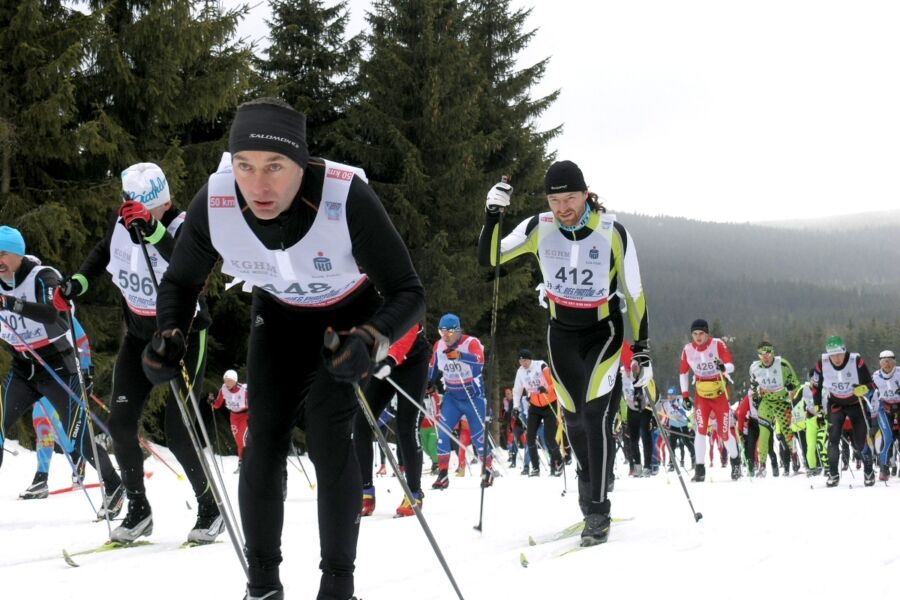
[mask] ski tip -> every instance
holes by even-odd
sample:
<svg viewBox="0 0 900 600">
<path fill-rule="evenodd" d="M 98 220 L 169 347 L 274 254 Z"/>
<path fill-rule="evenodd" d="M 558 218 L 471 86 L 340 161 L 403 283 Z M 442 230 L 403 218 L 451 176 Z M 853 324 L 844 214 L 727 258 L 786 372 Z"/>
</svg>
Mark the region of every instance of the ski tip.
<svg viewBox="0 0 900 600">
<path fill-rule="evenodd" d="M 525 553 L 520 553 L 520 558 L 519 556 L 520 563 L 523 568 L 527 568 L 529 565 L 527 558 L 524 554 Z"/>
<path fill-rule="evenodd" d="M 534 536 L 529 535 L 528 540 L 528 542 L 529 546 L 533 546 L 538 545 L 533 537 Z"/>
<path fill-rule="evenodd" d="M 72 567 L 76 567 L 76 568 L 80 566 L 75 562 L 65 548 L 62 551 L 63 558 L 68 565 Z"/>
</svg>

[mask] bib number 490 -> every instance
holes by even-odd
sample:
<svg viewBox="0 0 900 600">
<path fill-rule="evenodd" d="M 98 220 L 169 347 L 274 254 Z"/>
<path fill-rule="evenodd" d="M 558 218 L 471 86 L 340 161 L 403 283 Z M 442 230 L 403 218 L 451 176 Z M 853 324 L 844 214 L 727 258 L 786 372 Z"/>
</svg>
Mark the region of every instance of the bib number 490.
<svg viewBox="0 0 900 600">
<path fill-rule="evenodd" d="M 124 290 L 130 290 L 136 293 L 140 293 L 147 297 L 152 297 L 154 293 L 154 287 L 150 277 L 145 277 L 141 278 L 137 273 L 130 273 L 123 270 L 118 271 L 118 285 Z"/>
</svg>

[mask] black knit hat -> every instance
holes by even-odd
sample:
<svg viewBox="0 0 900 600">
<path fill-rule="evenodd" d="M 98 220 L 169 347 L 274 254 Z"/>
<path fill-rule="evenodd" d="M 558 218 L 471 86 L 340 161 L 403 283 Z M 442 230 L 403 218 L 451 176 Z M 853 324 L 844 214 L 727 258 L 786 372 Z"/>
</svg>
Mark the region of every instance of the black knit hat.
<svg viewBox="0 0 900 600">
<path fill-rule="evenodd" d="M 703 319 L 695 319 L 691 325 L 691 332 L 697 331 L 699 330 L 709 333 L 709 326 L 707 321 Z"/>
<path fill-rule="evenodd" d="M 305 169 L 309 159 L 309 152 L 306 141 L 306 116 L 293 108 L 288 104 L 276 98 L 261 98 L 239 105 L 230 129 L 228 145 L 229 151 L 233 154 L 246 150 L 254 150 L 280 153 L 292 160 Z"/>
<path fill-rule="evenodd" d="M 566 160 L 553 163 L 548 170 L 545 176 L 545 194 L 549 195 L 552 194 L 579 191 L 587 191 L 587 188 L 582 171 L 574 162 Z"/>
<path fill-rule="evenodd" d="M 531 351 L 527 349 L 522 349 L 519 351 L 518 358 L 521 359 L 526 359 L 531 360 L 533 359 L 533 355 Z"/>
</svg>

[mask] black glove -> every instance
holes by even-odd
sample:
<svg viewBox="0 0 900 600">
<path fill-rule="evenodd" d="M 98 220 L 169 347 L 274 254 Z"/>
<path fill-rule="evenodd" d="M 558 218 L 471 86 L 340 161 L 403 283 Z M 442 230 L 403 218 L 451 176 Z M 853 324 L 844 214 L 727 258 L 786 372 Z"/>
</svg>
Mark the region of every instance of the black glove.
<svg viewBox="0 0 900 600">
<path fill-rule="evenodd" d="M 693 403 L 691 399 L 688 397 L 683 397 L 682 402 L 682 404 L 685 409 L 685 410 L 689 410 L 693 407 Z"/>
<path fill-rule="evenodd" d="M 171 329 L 160 332 L 156 331 L 142 353 L 142 365 L 145 375 L 149 381 L 155 385 L 166 383 L 179 375 L 181 368 L 181 362 L 186 353 L 186 342 L 183 334 L 180 329 Z"/>
<path fill-rule="evenodd" d="M 385 359 L 390 340 L 370 325 L 353 328 L 343 339 L 331 328 L 326 329 L 323 351 L 323 356 L 326 368 L 335 380 L 342 383 L 356 383 L 369 375 L 372 371 L 373 363 Z"/>
<path fill-rule="evenodd" d="M 725 365 L 721 360 L 717 359 L 716 358 L 715 362 L 718 369 L 721 373 L 725 373 L 726 369 Z"/>
<path fill-rule="evenodd" d="M 214 393 L 210 392 L 207 397 L 207 402 L 210 404 L 214 404 L 216 397 Z"/>
<path fill-rule="evenodd" d="M 538 391 L 540 392 L 538 393 L 544 394 L 548 393 L 548 391 L 546 387 L 544 386 L 539 386 Z"/>
<path fill-rule="evenodd" d="M 429 381 L 426 386 L 425 392 L 429 395 L 436 393 L 437 390 L 434 383 L 435 382 Z"/>
</svg>

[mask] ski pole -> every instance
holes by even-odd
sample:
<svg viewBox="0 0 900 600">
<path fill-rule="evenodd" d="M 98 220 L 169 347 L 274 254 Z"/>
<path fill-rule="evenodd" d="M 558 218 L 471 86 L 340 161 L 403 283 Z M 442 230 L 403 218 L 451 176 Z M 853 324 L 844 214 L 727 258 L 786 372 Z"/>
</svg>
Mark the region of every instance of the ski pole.
<svg viewBox="0 0 900 600">
<path fill-rule="evenodd" d="M 412 491 L 402 475 L 398 464 L 384 436 L 381 431 L 364 395 L 358 383 L 353 383 L 353 389 L 360 407 L 370 427 L 376 436 L 377 440 L 398 480 L 433 550 L 459 599 L 464 600 L 463 596 L 453 575 L 448 564 L 445 559 Z M 337 334 L 330 330 L 326 334 L 326 347 L 336 351 L 339 342 Z"/>
<path fill-rule="evenodd" d="M 92 412 L 90 408 L 90 404 L 87 400 L 83 373 L 81 368 L 76 368 L 81 395 L 82 405 L 87 416 L 87 425 L 91 448 L 94 459 L 94 464 L 100 485 L 102 505 L 104 509 L 103 513 L 111 540 L 111 523 L 109 497 L 107 493 L 97 446 L 93 424 Z M 76 363 L 80 363 L 78 355 L 79 351 L 75 332 L 72 306 L 65 312 L 69 330 L 69 337 L 75 353 Z M 77 472 L 77 467 L 72 466 Z M 81 476 L 76 473 L 76 477 Z"/>
<path fill-rule="evenodd" d="M 144 448 L 153 456 L 173 473 L 180 480 L 184 480 L 185 476 L 172 467 L 159 453 L 155 451 L 151 445 L 142 436 L 138 436 L 138 443 Z M 109 415 L 110 410 L 102 400 L 94 394 L 91 394 L 91 399 Z"/>
<path fill-rule="evenodd" d="M 702 513 L 695 510 L 686 485 L 677 462 L 673 460 L 674 467 L 682 488 L 684 492 L 695 522 L 699 522 L 703 517 Z M 674 456 L 669 438 L 664 427 L 660 426 L 659 427 L 660 433 L 668 449 L 669 454 Z M 654 411 L 650 411 L 658 425 L 660 425 Z M 652 402 L 656 403 L 656 398 L 651 398 Z M 655 391 L 655 382 L 653 388 Z"/>
<path fill-rule="evenodd" d="M 16 450 L 11 450 L 9 449 L 4 447 L 3 450 L 8 453 L 14 456 L 18 456 L 19 452 Z"/>
<path fill-rule="evenodd" d="M 79 395 L 74 392 L 46 362 L 27 341 L 14 329 L 10 325 L 6 318 L 0 315 L 0 323 L 4 323 L 26 350 L 51 376 L 69 396 L 73 400 L 82 408 L 84 408 L 84 402 Z M 103 432 L 112 437 L 106 425 L 94 416 L 93 420 Z"/>
<path fill-rule="evenodd" d="M 488 371 L 486 403 L 492 391 L 492 387 L 496 382 L 497 348 L 496 335 L 499 295 L 501 252 L 501 240 L 505 208 L 500 208 L 498 217 L 497 234 L 497 241 L 494 249 L 495 259 L 494 280 L 493 284 L 490 335 L 490 348 L 489 355 L 491 360 Z M 483 484 L 487 476 L 487 442 L 490 436 L 487 427 L 491 419 L 487 416 L 483 425 L 485 437 L 483 441 L 482 480 Z M 474 528 L 480 532 L 482 532 L 484 508 L 485 486 L 482 485 L 479 511 L 479 522 Z M 501 175 L 501 182 L 508 183 L 509 175 Z"/>
<path fill-rule="evenodd" d="M 295 455 L 302 471 L 308 483 L 310 490 L 315 490 L 316 484 L 312 483 L 308 474 L 302 461 L 298 450 L 295 445 L 291 444 L 294 450 Z"/>
<path fill-rule="evenodd" d="M 236 521 L 221 473 L 213 459 L 211 468 L 208 458 L 201 445 L 199 437 L 187 409 L 188 398 L 190 400 L 201 429 L 206 437 L 206 444 L 210 445 L 209 436 L 207 435 L 199 405 L 193 391 L 183 358 L 180 362 L 182 378 L 186 386 L 187 395 L 183 397 L 174 379 L 168 382 L 175 398 L 184 424 L 207 481 L 209 487 L 221 515 L 234 549 L 245 574 L 249 579 L 249 567 L 243 551 L 244 541 L 237 528 Z M 143 234 L 136 226 L 135 231 L 141 248 L 154 290 L 158 297 L 159 286 Z M 219 479 L 213 478 L 214 470 Z"/>
<path fill-rule="evenodd" d="M 395 389 L 399 393 L 416 407 L 421 413 L 427 417 L 451 439 L 456 442 L 460 447 L 464 446 L 459 438 L 437 417 L 428 411 L 425 407 L 415 400 L 398 384 L 389 376 L 385 376 L 385 380 L 389 382 Z M 478 457 L 480 461 L 482 459 Z"/>
</svg>

